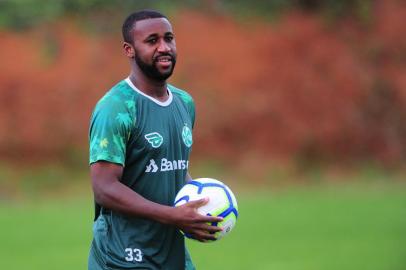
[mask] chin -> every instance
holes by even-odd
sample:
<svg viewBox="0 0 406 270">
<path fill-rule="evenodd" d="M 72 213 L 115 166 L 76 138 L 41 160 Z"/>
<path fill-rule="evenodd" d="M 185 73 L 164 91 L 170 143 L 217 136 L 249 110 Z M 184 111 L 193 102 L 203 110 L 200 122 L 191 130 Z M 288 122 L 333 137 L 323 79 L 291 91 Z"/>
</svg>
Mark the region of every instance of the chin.
<svg viewBox="0 0 406 270">
<path fill-rule="evenodd" d="M 169 76 L 170 78 L 172 74 L 172 70 L 171 72 L 163 73 L 161 73 L 161 79 L 165 80 L 169 78 Z"/>
</svg>

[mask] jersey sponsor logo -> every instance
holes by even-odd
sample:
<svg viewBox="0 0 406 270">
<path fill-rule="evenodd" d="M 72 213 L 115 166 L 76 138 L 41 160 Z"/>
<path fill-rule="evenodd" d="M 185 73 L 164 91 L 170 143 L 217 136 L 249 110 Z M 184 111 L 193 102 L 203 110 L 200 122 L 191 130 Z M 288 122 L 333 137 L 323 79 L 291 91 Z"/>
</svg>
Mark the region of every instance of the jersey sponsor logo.
<svg viewBox="0 0 406 270">
<path fill-rule="evenodd" d="M 155 160 L 151 159 L 145 170 L 146 173 L 154 173 L 160 171 L 160 172 L 164 172 L 178 170 L 184 170 L 188 169 L 189 161 L 185 160 L 172 160 L 172 161 L 165 158 L 160 159 L 160 166 L 158 166 Z"/>
<path fill-rule="evenodd" d="M 146 166 L 146 168 L 145 172 L 156 172 L 158 171 L 158 167 L 155 161 L 156 160 L 151 159 L 149 165 Z"/>
<path fill-rule="evenodd" d="M 163 137 L 157 132 L 153 132 L 148 134 L 147 134 L 144 136 L 147 141 L 151 144 L 153 148 L 157 148 L 162 145 L 163 141 Z"/>
<path fill-rule="evenodd" d="M 182 131 L 182 138 L 184 143 L 187 147 L 191 147 L 192 143 L 193 143 L 192 132 L 190 128 L 185 124 Z"/>
</svg>

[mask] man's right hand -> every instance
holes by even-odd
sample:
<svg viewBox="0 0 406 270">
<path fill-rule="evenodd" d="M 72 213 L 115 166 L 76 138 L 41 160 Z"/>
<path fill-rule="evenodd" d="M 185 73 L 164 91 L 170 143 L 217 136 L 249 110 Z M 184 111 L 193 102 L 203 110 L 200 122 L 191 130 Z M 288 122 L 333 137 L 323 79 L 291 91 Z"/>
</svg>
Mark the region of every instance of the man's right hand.
<svg viewBox="0 0 406 270">
<path fill-rule="evenodd" d="M 189 202 L 177 207 L 174 207 L 172 212 L 173 224 L 175 226 L 184 232 L 188 234 L 193 238 L 199 241 L 204 242 L 208 240 L 214 240 L 216 239 L 214 234 L 217 232 L 222 231 L 222 228 L 216 226 L 212 226 L 207 223 L 220 222 L 224 219 L 221 217 L 206 216 L 198 213 L 197 209 L 202 206 L 208 203 L 209 198 L 204 198 L 199 200 Z"/>
</svg>

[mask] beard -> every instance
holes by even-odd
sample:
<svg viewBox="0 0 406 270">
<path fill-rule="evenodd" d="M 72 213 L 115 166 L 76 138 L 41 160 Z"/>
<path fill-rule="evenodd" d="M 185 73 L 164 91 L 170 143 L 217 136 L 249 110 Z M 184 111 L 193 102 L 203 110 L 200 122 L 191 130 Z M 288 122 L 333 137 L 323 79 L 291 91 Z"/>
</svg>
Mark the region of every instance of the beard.
<svg viewBox="0 0 406 270">
<path fill-rule="evenodd" d="M 172 61 L 172 64 L 171 69 L 164 73 L 160 72 L 156 65 L 157 63 L 157 57 L 154 58 L 153 61 L 152 65 L 149 64 L 145 62 L 140 58 L 138 54 L 135 54 L 135 61 L 138 66 L 145 75 L 152 80 L 161 82 L 166 80 L 167 79 L 172 75 L 176 62 L 176 56 L 168 54 L 165 54 L 165 56 L 170 56 Z M 164 55 L 159 55 L 162 56 Z"/>
</svg>

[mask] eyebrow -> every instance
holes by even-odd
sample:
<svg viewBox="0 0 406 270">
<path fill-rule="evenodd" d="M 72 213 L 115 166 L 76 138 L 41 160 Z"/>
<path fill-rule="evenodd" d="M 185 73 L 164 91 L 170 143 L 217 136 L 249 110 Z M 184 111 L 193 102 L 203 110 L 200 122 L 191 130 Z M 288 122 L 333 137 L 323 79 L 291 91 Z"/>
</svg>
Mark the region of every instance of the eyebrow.
<svg viewBox="0 0 406 270">
<path fill-rule="evenodd" d="M 151 34 L 144 39 L 144 40 L 148 40 L 150 38 L 154 38 L 159 37 L 159 34 L 155 33 Z M 169 36 L 167 35 L 174 36 L 174 33 L 170 32 L 167 32 L 163 35 L 165 36 Z"/>
</svg>

